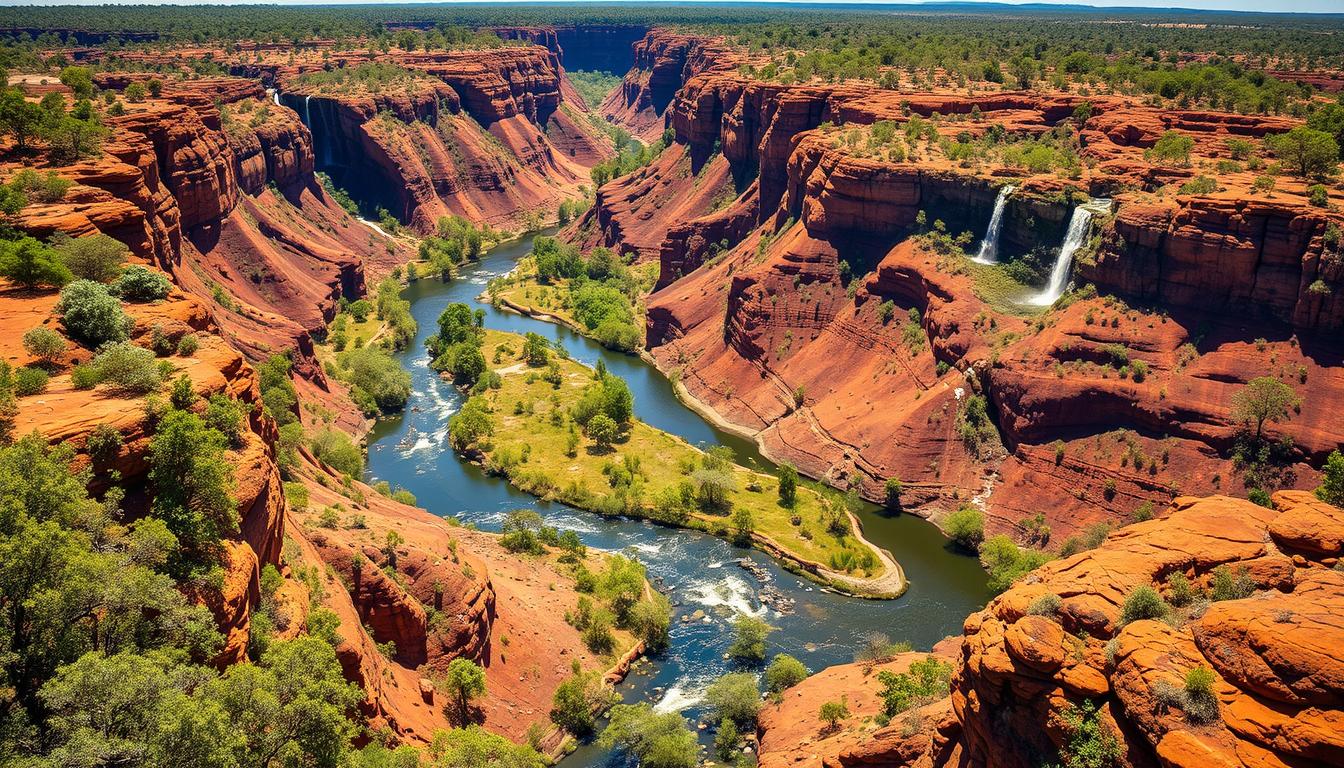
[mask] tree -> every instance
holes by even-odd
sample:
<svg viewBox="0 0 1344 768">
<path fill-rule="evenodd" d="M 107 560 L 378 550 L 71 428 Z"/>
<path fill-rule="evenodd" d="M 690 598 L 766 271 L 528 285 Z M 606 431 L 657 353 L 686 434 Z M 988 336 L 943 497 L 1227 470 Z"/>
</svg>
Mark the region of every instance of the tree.
<svg viewBox="0 0 1344 768">
<path fill-rule="evenodd" d="M 1329 455 L 1323 469 L 1322 485 L 1316 490 L 1316 495 L 1322 500 L 1339 507 L 1344 507 L 1344 455 L 1338 450 L 1334 450 Z"/>
<path fill-rule="evenodd" d="M 540 514 L 531 509 L 520 509 L 507 513 L 502 524 L 501 544 L 507 550 L 514 553 L 543 554 L 546 550 L 537 536 L 544 522 Z"/>
<path fill-rule="evenodd" d="M 777 654 L 766 669 L 765 675 L 766 687 L 769 692 L 777 694 L 803 681 L 809 674 L 807 669 L 800 660 L 787 654 Z"/>
<path fill-rule="evenodd" d="M 1333 174 L 1339 161 L 1340 147 L 1333 136 L 1327 133 L 1304 126 L 1298 126 L 1285 133 L 1267 137 L 1266 143 L 1276 156 L 1281 158 L 1300 176 L 1305 178 L 1322 179 Z"/>
<path fill-rule="evenodd" d="M 62 70 L 59 77 L 61 83 L 71 89 L 77 99 L 90 99 L 94 94 L 94 85 L 91 71 L 88 67 L 76 66 L 69 66 Z"/>
<path fill-rule="evenodd" d="M 962 507 L 947 517 L 944 526 L 948 536 L 957 547 L 967 551 L 973 552 L 977 551 L 984 537 L 984 526 L 983 515 L 977 508 L 968 505 Z"/>
<path fill-rule="evenodd" d="M 20 152 L 27 149 L 29 139 L 39 131 L 45 114 L 39 105 L 27 101 L 19 88 L 4 88 L 0 93 L 0 129 L 14 137 L 16 147 Z"/>
<path fill-rule="evenodd" d="M 995 535 L 984 541 L 980 548 L 981 565 L 989 572 L 988 586 L 994 593 L 1001 593 L 1020 577 L 1052 559 L 1048 553 L 1020 547 L 1008 537 L 1003 535 Z"/>
<path fill-rule="evenodd" d="M 110 281 L 118 276 L 129 252 L 125 245 L 109 236 L 101 233 L 87 237 L 66 239 L 54 248 L 58 257 L 76 278 L 85 279 L 104 283 Z"/>
<path fill-rule="evenodd" d="M 1182 166 L 1189 165 L 1190 155 L 1194 148 L 1194 139 L 1176 131 L 1169 130 L 1163 133 L 1152 147 L 1145 153 L 1149 159 L 1158 162 L 1173 162 Z"/>
<path fill-rule="evenodd" d="M 760 708 L 760 695 L 755 674 L 745 672 L 724 674 L 706 689 L 706 701 L 714 710 L 716 719 L 727 719 L 742 729 L 754 725 Z"/>
<path fill-rule="evenodd" d="M 586 737 L 594 733 L 596 722 L 595 713 L 619 701 L 619 695 L 605 684 L 598 672 L 578 672 L 560 684 L 554 693 L 550 718 L 554 723 L 575 736 Z"/>
<path fill-rule="evenodd" d="M 901 495 L 903 491 L 903 485 L 899 479 L 893 477 L 887 479 L 884 485 L 884 505 L 887 509 L 898 510 L 901 508 Z"/>
<path fill-rule="evenodd" d="M 450 662 L 444 683 L 447 693 L 456 711 L 447 714 L 463 727 L 470 722 L 470 707 L 473 700 L 484 695 L 486 691 L 486 681 L 483 669 L 473 661 L 462 656 Z"/>
<path fill-rule="evenodd" d="M 550 346 L 542 336 L 533 332 L 528 332 L 525 336 L 522 353 L 524 358 L 529 366 L 538 367 L 546 365 L 549 358 L 549 350 Z"/>
<path fill-rule="evenodd" d="M 86 280 L 77 280 L 63 288 L 56 308 L 68 333 L 76 339 L 95 347 L 108 342 L 126 340 L 133 322 L 125 315 L 120 301 L 109 292 L 105 285 Z"/>
<path fill-rule="evenodd" d="M 546 761 L 529 746 L 516 744 L 501 736 L 491 733 L 476 725 L 435 733 L 428 751 L 432 759 L 429 768 L 545 768 Z"/>
<path fill-rule="evenodd" d="M 588 436 L 594 443 L 597 449 L 601 451 L 608 451 L 618 436 L 619 432 L 616 422 L 604 413 L 599 413 L 589 420 L 585 430 Z"/>
<path fill-rule="evenodd" d="M 362 472 L 364 459 L 362 452 L 344 432 L 330 428 L 325 428 L 314 435 L 309 444 L 316 458 L 345 475 L 357 476 Z"/>
<path fill-rule="evenodd" d="M 71 272 L 57 258 L 53 250 L 34 238 L 25 236 L 15 240 L 0 241 L 0 276 L 5 277 L 26 288 L 33 289 L 41 286 L 60 287 L 72 280 Z"/>
<path fill-rule="evenodd" d="M 66 349 L 66 342 L 63 336 L 51 329 L 44 326 L 40 326 L 29 330 L 24 335 L 22 341 L 24 349 L 30 354 L 48 364 L 53 364 Z"/>
<path fill-rule="evenodd" d="M 1258 441 L 1262 437 L 1263 428 L 1266 423 L 1274 423 L 1288 417 L 1289 410 L 1300 402 L 1292 388 L 1274 377 L 1257 377 L 1249 382 L 1240 390 L 1232 396 L 1232 418 L 1239 423 L 1255 423 L 1254 439 Z"/>
<path fill-rule="evenodd" d="M 843 698 L 839 701 L 828 701 L 822 704 L 819 711 L 819 719 L 826 723 L 827 730 L 833 730 L 837 729 L 840 722 L 850 716 L 846 701 Z"/>
<path fill-rule="evenodd" d="M 493 425 L 483 397 L 472 396 L 449 421 L 449 435 L 452 446 L 459 452 L 465 451 L 477 443 L 480 439 L 493 433 Z"/>
<path fill-rule="evenodd" d="M 68 162 L 75 162 L 98 153 L 101 147 L 101 143 L 108 131 L 88 101 L 81 101 L 67 114 L 50 114 L 43 122 L 42 134 L 47 140 L 53 157 Z"/>
<path fill-rule="evenodd" d="M 606 597 L 618 623 L 622 626 L 627 625 L 633 609 L 643 596 L 646 584 L 646 573 L 644 567 L 636 560 L 619 555 L 614 555 L 609 558 L 599 584 L 601 593 Z"/>
<path fill-rule="evenodd" d="M 757 664 L 766 660 L 766 642 L 769 635 L 774 629 L 762 619 L 744 614 L 737 617 L 734 622 L 735 639 L 728 650 L 729 657 L 741 663 Z"/>
<path fill-rule="evenodd" d="M 124 91 L 124 95 L 127 100 L 132 103 L 137 103 L 141 102 L 145 99 L 147 92 L 146 86 L 139 82 L 132 82 L 125 87 Z"/>
<path fill-rule="evenodd" d="M 786 462 L 778 466 L 779 494 L 780 503 L 787 507 L 792 508 L 796 502 L 796 495 L 799 476 L 797 470 L 790 464 Z"/>
<path fill-rule="evenodd" d="M 621 747 L 635 757 L 642 768 L 694 768 L 698 761 L 698 746 L 695 734 L 687 728 L 684 718 L 676 713 L 656 714 L 648 703 L 635 705 L 617 705 L 611 709 L 608 726 L 604 730 L 598 743 L 606 749 Z"/>
<path fill-rule="evenodd" d="M 195 413 L 173 410 L 161 420 L 150 446 L 150 481 L 155 491 L 153 511 L 177 538 L 181 548 L 180 556 L 174 559 L 172 569 L 178 576 L 185 576 L 196 566 L 210 562 L 215 557 L 221 537 L 238 531 L 236 503 L 232 495 L 234 485 L 233 466 L 225 458 L 225 437 L 217 431 L 208 428 Z"/>
<path fill-rule="evenodd" d="M 1344 153 L 1344 104 L 1327 104 L 1316 109 L 1307 119 L 1306 127 L 1331 135 Z"/>
</svg>

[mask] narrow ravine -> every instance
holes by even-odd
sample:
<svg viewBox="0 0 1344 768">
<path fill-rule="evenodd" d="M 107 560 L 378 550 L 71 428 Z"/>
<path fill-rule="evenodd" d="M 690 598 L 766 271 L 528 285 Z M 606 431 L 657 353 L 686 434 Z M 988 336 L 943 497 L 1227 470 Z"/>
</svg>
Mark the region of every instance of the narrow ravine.
<svg viewBox="0 0 1344 768">
<path fill-rule="evenodd" d="M 420 280 L 405 290 L 420 329 L 415 343 L 398 357 L 413 378 L 413 393 L 404 415 L 380 421 L 369 437 L 368 480 L 384 480 L 410 490 L 427 510 L 496 531 L 506 510 L 535 507 L 550 524 L 577 531 L 589 546 L 632 552 L 647 566 L 651 578 L 675 605 L 669 649 L 635 671 L 619 688 L 627 702 L 652 701 L 664 710 L 681 711 L 694 721 L 700 694 L 712 680 L 730 669 L 722 657 L 731 640 L 730 621 L 738 611 L 761 616 L 779 629 L 770 637 L 770 654 L 789 651 L 814 670 L 849 660 L 864 634 L 877 631 L 925 650 L 947 635 L 959 632 L 964 617 L 987 601 L 986 578 L 974 559 L 949 552 L 937 528 L 911 515 L 887 516 L 870 509 L 860 514 L 866 537 L 894 554 L 911 580 L 908 592 L 898 600 L 870 601 L 829 593 L 779 567 L 762 553 L 739 548 L 706 534 L 623 519 L 607 519 L 559 504 L 540 502 L 455 456 L 447 442 L 447 421 L 463 401 L 459 393 L 430 370 L 422 341 L 435 330 L 438 314 L 452 301 L 484 307 L 487 327 L 521 333 L 531 331 L 564 345 L 574 358 L 590 366 L 602 359 L 610 371 L 626 379 L 634 395 L 636 415 L 645 422 L 695 443 L 729 445 L 743 463 L 771 469 L 750 441 L 719 431 L 678 400 L 668 379 L 639 358 L 609 351 L 563 327 L 490 307 L 475 300 L 490 279 L 507 273 L 530 248 L 530 239 L 498 246 L 454 281 Z M 783 615 L 762 605 L 757 596 L 762 583 L 736 563 L 743 556 L 762 566 L 776 588 L 795 603 L 792 611 Z M 606 753 L 586 746 L 562 763 L 574 767 L 608 765 Z M 698 610 L 704 618 L 686 620 Z"/>
</svg>

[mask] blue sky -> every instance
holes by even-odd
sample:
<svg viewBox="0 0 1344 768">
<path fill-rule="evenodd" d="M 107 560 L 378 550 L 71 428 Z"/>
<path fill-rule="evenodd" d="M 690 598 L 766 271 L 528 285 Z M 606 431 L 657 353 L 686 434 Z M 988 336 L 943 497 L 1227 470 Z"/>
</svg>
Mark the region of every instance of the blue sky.
<svg viewBox="0 0 1344 768">
<path fill-rule="evenodd" d="M 984 0 L 1016 4 L 1029 3 L 1053 5 L 1088 5 L 1103 8 L 1109 7 L 1128 8 L 1176 8 L 1210 10 L 1230 10 L 1283 13 L 1344 13 L 1344 0 L 1295 0 L 1289 3 L 1282 0 L 1146 0 L 1024 0 Z M 148 0 L 154 4 L 237 4 L 248 2 L 289 5 L 369 3 L 376 0 Z M 0 0 L 0 5 L 69 5 L 142 4 L 137 2 L 122 0 Z M 464 0 L 475 3 L 506 3 L 512 0 Z M 781 0 L 785 2 L 801 2 L 816 3 L 820 0 Z M 388 0 L 392 2 L 413 2 L 416 0 Z M 848 2 L 869 2 L 869 0 L 842 0 Z M 751 2 L 755 0 L 733 0 L 739 2 Z M 904 5 L 916 5 L 919 3 L 897 3 Z M 981 0 L 959 0 L 974 3 Z M 873 0 L 878 5 L 885 0 Z M 574 0 L 555 0 L 560 3 Z M 599 0 L 607 3 L 613 0 Z"/>
</svg>

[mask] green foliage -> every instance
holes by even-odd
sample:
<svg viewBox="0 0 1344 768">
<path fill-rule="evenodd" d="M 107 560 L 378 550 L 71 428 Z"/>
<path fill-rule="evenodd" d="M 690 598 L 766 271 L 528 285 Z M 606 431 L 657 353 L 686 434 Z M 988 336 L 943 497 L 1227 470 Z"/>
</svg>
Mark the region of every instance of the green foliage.
<svg viewBox="0 0 1344 768">
<path fill-rule="evenodd" d="M 705 694 L 707 704 L 714 709 L 714 719 L 730 721 L 740 728 L 745 729 L 754 725 L 760 708 L 761 699 L 755 674 L 747 672 L 727 673 L 710 685 Z"/>
<path fill-rule="evenodd" d="M 516 744 L 503 737 L 489 732 L 477 725 L 435 733 L 428 751 L 432 768 L 545 768 L 547 762 L 530 746 Z"/>
<path fill-rule="evenodd" d="M 1266 146 L 1301 178 L 1323 179 L 1333 175 L 1337 168 L 1340 156 L 1340 146 L 1331 134 L 1305 126 L 1298 126 L 1285 133 L 1266 137 Z"/>
<path fill-rule="evenodd" d="M 1194 148 L 1194 139 L 1171 129 L 1162 134 L 1154 145 L 1145 152 L 1145 156 L 1151 161 L 1161 164 L 1169 164 L 1187 167 L 1190 163 L 1190 155 Z"/>
<path fill-rule="evenodd" d="M 790 464 L 786 462 L 779 465 L 777 474 L 779 485 L 778 495 L 781 504 L 791 508 L 795 506 L 797 498 L 797 487 L 799 476 L 797 470 Z"/>
<path fill-rule="evenodd" d="M 758 664 L 765 661 L 767 653 L 767 641 L 769 634 L 775 630 L 762 619 L 748 615 L 739 615 L 734 621 L 734 640 L 728 650 L 729 657 L 735 661 L 746 664 Z"/>
<path fill-rule="evenodd" d="M 1188 720 L 1197 724 L 1206 724 L 1216 721 L 1219 716 L 1219 704 L 1214 688 L 1216 678 L 1213 671 L 1208 666 L 1196 666 L 1187 671 L 1184 681 L 1184 712 Z"/>
<path fill-rule="evenodd" d="M 950 664 L 931 655 L 910 664 L 908 672 L 896 674 L 885 670 L 878 673 L 878 680 L 883 686 L 880 696 L 883 703 L 883 714 L 889 719 L 911 708 L 921 706 L 948 694 L 952 668 Z"/>
<path fill-rule="evenodd" d="M 595 111 L 612 91 L 621 85 L 622 79 L 620 75 L 602 71 L 576 70 L 567 70 L 566 74 L 588 107 L 590 111 Z"/>
<path fill-rule="evenodd" d="M 153 353 L 129 342 L 123 341 L 105 345 L 88 366 L 92 370 L 94 382 L 106 384 L 123 392 L 143 394 L 156 391 L 162 386 L 164 375 Z"/>
<path fill-rule="evenodd" d="M 805 665 L 799 660 L 788 654 L 778 654 L 771 661 L 765 672 L 765 682 L 767 690 L 774 694 L 778 694 L 806 679 L 809 673 Z"/>
<path fill-rule="evenodd" d="M 124 312 L 120 301 L 108 291 L 107 286 L 88 280 L 77 280 L 63 288 L 56 308 L 68 333 L 74 338 L 93 346 L 98 346 L 108 342 L 117 342 L 126 339 L 133 324 Z"/>
<path fill-rule="evenodd" d="M 839 701 L 832 700 L 825 702 L 820 706 L 818 713 L 818 718 L 827 725 L 828 729 L 832 730 L 836 729 L 841 721 L 851 716 L 846 702 L 843 698 Z"/>
<path fill-rule="evenodd" d="M 442 682 L 445 693 L 450 698 L 449 714 L 456 724 L 463 726 L 467 725 L 471 719 L 470 703 L 486 694 L 486 682 L 484 670 L 472 660 L 463 657 L 459 657 L 452 660 L 449 664 Z"/>
<path fill-rule="evenodd" d="M 1178 192 L 1183 195 L 1203 195 L 1210 194 L 1218 190 L 1218 185 L 1215 179 L 1211 177 L 1203 175 L 1199 175 L 1181 185 Z"/>
<path fill-rule="evenodd" d="M 1060 751 L 1063 768 L 1111 768 L 1121 763 L 1122 749 L 1116 734 L 1101 717 L 1097 707 L 1089 700 L 1080 705 L 1068 704 L 1060 716 L 1067 738 L 1066 744 Z"/>
<path fill-rule="evenodd" d="M 363 451 L 343 432 L 329 427 L 323 429 L 312 436 L 310 443 L 314 456 L 343 474 L 358 477 L 363 469 Z"/>
<path fill-rule="evenodd" d="M 619 701 L 619 695 L 606 685 L 597 672 L 582 672 L 574 675 L 560 684 L 553 695 L 550 717 L 551 721 L 569 733 L 584 739 L 594 733 L 596 725 L 594 713 L 609 707 Z"/>
<path fill-rule="evenodd" d="M 634 705 L 616 705 L 611 710 L 608 724 L 597 743 L 608 749 L 619 747 L 634 757 L 642 768 L 694 768 L 698 761 L 698 747 L 696 737 L 679 714 L 674 713 L 656 714 L 648 703 Z"/>
<path fill-rule="evenodd" d="M 1141 585 L 1130 592 L 1123 603 L 1120 621 L 1121 626 L 1138 620 L 1166 620 L 1171 615 L 1171 608 L 1151 586 Z"/>
<path fill-rule="evenodd" d="M 29 330 L 24 334 L 22 341 L 25 351 L 48 364 L 54 363 L 67 349 L 66 340 L 58 333 L 44 326 L 40 326 Z"/>
<path fill-rule="evenodd" d="M 618 429 L 626 429 L 633 418 L 633 396 L 624 380 L 614 375 L 607 375 L 587 386 L 579 402 L 575 404 L 572 415 L 576 423 L 586 427 L 592 419 L 598 415 L 604 415 L 614 423 Z"/>
<path fill-rule="evenodd" d="M 140 265 L 130 265 L 123 270 L 115 285 L 116 292 L 124 299 L 132 301 L 154 301 L 166 298 L 171 291 L 172 285 L 166 276 L 161 273 Z"/>
<path fill-rule="evenodd" d="M 66 238 L 57 245 L 55 249 L 57 256 L 76 278 L 101 282 L 109 282 L 118 276 L 129 253 L 129 249 L 119 241 L 104 234 L 99 233 L 88 237 Z"/>
<path fill-rule="evenodd" d="M 547 550 L 538 537 L 543 524 L 542 516 L 534 510 L 522 509 L 509 512 L 505 515 L 502 525 L 501 545 L 510 552 L 538 555 L 544 554 Z"/>
<path fill-rule="evenodd" d="M 352 398 L 367 415 L 403 410 L 410 394 L 411 376 L 386 350 L 370 345 L 340 353 L 338 357 L 338 369 L 342 378 L 350 384 Z"/>
<path fill-rule="evenodd" d="M 1254 594 L 1256 587 L 1256 583 L 1245 566 L 1239 566 L 1234 570 L 1226 565 L 1220 565 L 1213 570 L 1209 585 L 1211 601 L 1235 600 L 1247 598 Z"/>
<path fill-rule="evenodd" d="M 236 502 L 232 495 L 234 484 L 233 466 L 225 458 L 226 442 L 224 435 L 208 427 L 193 413 L 175 410 L 167 414 L 160 422 L 150 446 L 150 469 L 148 478 L 155 492 L 153 514 L 165 522 L 180 546 L 179 556 L 169 562 L 170 571 L 182 577 L 197 568 L 214 564 L 222 537 L 236 532 L 238 524 Z"/>
<path fill-rule="evenodd" d="M 45 370 L 35 367 L 23 367 L 14 372 L 13 390 L 15 395 L 22 396 L 28 396 L 42 393 L 46 389 L 49 376 Z"/>
<path fill-rule="evenodd" d="M 1338 507 L 1344 507 L 1344 455 L 1338 450 L 1334 450 L 1329 455 L 1322 471 L 1322 482 L 1315 492 L 1318 498 Z"/>
<path fill-rule="evenodd" d="M 57 257 L 54 250 L 33 238 L 24 236 L 15 240 L 0 240 L 0 276 L 5 277 L 26 288 L 33 289 L 40 287 L 61 287 L 72 279 L 70 271 Z"/>
<path fill-rule="evenodd" d="M 956 429 L 965 447 L 973 456 L 980 458 L 987 450 L 987 446 L 998 442 L 998 433 L 988 415 L 988 401 L 983 395 L 973 394 L 967 396 L 964 402 L 958 410 Z"/>
<path fill-rule="evenodd" d="M 1232 418 L 1238 422 L 1255 424 L 1254 438 L 1259 441 L 1266 423 L 1273 423 L 1287 418 L 1291 408 L 1301 402 L 1291 387 L 1274 377 L 1265 376 L 1253 379 L 1232 396 Z"/>
<path fill-rule="evenodd" d="M 297 396 L 293 383 L 290 378 L 291 361 L 283 355 L 273 355 L 257 368 L 263 404 L 267 413 L 282 427 L 297 422 Z"/>
<path fill-rule="evenodd" d="M 1006 591 L 1015 581 L 1036 568 L 1053 558 L 1050 554 L 1042 551 L 1020 547 L 1005 535 L 996 535 L 985 540 L 980 548 L 980 561 L 989 574 L 988 586 L 995 593 Z"/>
<path fill-rule="evenodd" d="M 960 549 L 973 552 L 977 551 L 984 538 L 984 522 L 983 515 L 978 508 L 967 505 L 948 515 L 944 523 L 944 528 L 950 540 Z"/>
</svg>

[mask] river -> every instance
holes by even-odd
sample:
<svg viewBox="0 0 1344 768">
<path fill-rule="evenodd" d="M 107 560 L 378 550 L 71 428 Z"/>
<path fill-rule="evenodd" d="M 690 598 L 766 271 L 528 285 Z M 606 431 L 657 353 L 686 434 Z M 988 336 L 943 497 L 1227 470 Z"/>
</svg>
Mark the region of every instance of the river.
<svg viewBox="0 0 1344 768">
<path fill-rule="evenodd" d="M 910 515 L 887 515 L 872 507 L 859 514 L 867 538 L 895 554 L 911 584 L 901 599 L 872 602 L 829 593 L 782 569 L 760 552 L 741 549 L 703 533 L 660 527 L 644 521 L 604 518 L 559 504 L 541 502 L 456 457 L 447 442 L 447 422 L 463 401 L 457 390 L 430 371 L 423 341 L 436 330 L 436 318 L 451 301 L 484 307 L 487 327 L 521 333 L 532 331 L 564 346 L 573 358 L 591 366 L 602 358 L 610 371 L 626 379 L 634 395 L 635 414 L 645 422 L 699 444 L 725 444 L 737 451 L 740 461 L 770 469 L 751 442 L 716 429 L 678 400 L 668 379 L 640 358 L 613 352 L 561 326 L 498 310 L 475 301 L 490 279 L 507 273 L 530 248 L 530 239 L 500 245 L 450 283 L 424 278 L 405 289 L 420 330 L 414 343 L 397 357 L 413 378 L 412 395 L 404 414 L 379 421 L 369 436 L 368 481 L 384 480 L 413 492 L 419 504 L 434 514 L 458 517 L 485 530 L 497 530 L 505 511 L 528 507 L 538 510 L 549 524 L 577 531 L 588 546 L 634 554 L 647 568 L 651 580 L 675 605 L 669 648 L 631 674 L 619 688 L 626 702 L 650 701 L 663 711 L 680 711 L 694 722 L 704 711 L 697 705 L 706 686 L 730 668 L 722 657 L 732 639 L 731 621 L 738 611 L 761 616 L 778 629 L 770 636 L 769 654 L 792 653 L 812 670 L 850 661 L 861 637 L 874 630 L 926 650 L 946 635 L 958 633 L 966 615 L 982 606 L 989 596 L 985 576 L 974 559 L 949 552 L 936 527 Z M 769 568 L 774 584 L 797 603 L 793 612 L 782 616 L 761 606 L 756 597 L 758 582 L 735 562 L 745 555 Z M 589 745 L 562 761 L 563 768 L 622 765 L 621 760 Z M 681 617 L 700 609 L 709 616 L 707 621 L 683 622 Z"/>
</svg>

